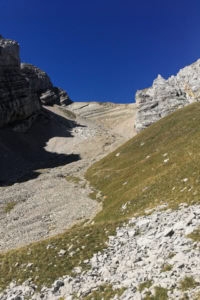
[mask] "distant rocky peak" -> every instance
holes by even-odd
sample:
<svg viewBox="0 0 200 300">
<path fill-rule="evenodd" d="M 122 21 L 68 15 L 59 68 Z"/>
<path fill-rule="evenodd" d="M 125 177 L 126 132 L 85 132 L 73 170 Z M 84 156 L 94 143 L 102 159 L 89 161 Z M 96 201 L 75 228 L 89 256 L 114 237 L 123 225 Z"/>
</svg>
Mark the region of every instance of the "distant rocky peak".
<svg viewBox="0 0 200 300">
<path fill-rule="evenodd" d="M 165 83 L 164 82 L 166 81 L 159 73 L 157 77 L 153 82 L 153 84 Z"/>
</svg>

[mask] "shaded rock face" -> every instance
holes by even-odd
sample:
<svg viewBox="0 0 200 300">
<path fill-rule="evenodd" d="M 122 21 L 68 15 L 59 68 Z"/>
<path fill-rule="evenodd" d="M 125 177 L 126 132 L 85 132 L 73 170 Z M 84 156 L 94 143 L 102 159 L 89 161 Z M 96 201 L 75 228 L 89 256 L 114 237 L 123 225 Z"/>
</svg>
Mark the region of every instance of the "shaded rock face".
<svg viewBox="0 0 200 300">
<path fill-rule="evenodd" d="M 64 106 L 72 103 L 67 93 L 63 90 L 59 88 L 53 86 L 53 85 L 49 77 L 45 72 L 38 68 L 30 64 L 24 63 L 22 63 L 21 66 L 22 73 L 24 74 L 29 81 L 32 90 L 38 95 L 40 99 L 42 104 L 47 105 L 52 105 L 56 104 Z"/>
<path fill-rule="evenodd" d="M 72 103 L 72 101 L 66 92 L 62 89 L 57 87 L 54 87 L 52 88 L 42 92 L 40 95 L 40 99 L 42 104 L 47 105 L 51 105 L 58 104 L 56 105 L 66 106 Z"/>
<path fill-rule="evenodd" d="M 20 64 L 19 45 L 16 41 L 5 39 L 0 35 L 0 128 L 9 125 L 11 125 L 14 130 L 24 132 L 30 127 L 42 108 L 42 104 L 47 105 L 51 105 L 56 104 L 64 106 L 72 103 L 67 93 L 62 89 L 53 87 L 53 85 L 50 79 L 46 73 L 33 65 L 25 63 Z"/>
<path fill-rule="evenodd" d="M 2 68 L 18 68 L 20 64 L 19 51 L 19 46 L 17 42 L 12 40 L 4 39 L 0 34 L 0 64 L 1 70 L 0 70 L 1 72 Z"/>
<path fill-rule="evenodd" d="M 200 59 L 195 62 L 195 63 L 180 70 L 176 76 L 172 76 L 165 80 L 160 74 L 154 81 L 152 87 L 142 90 L 137 91 L 136 96 L 137 113 L 136 116 L 135 127 L 137 132 L 141 131 L 155 122 L 178 109 L 183 107 L 193 102 L 200 101 Z"/>
<path fill-rule="evenodd" d="M 29 81 L 21 72 L 20 66 L 19 47 L 18 43 L 15 41 L 4 39 L 1 36 L 0 41 L 0 127 L 4 126 L 17 121 L 26 120 L 31 117 L 35 114 L 41 109 L 40 100 L 36 93 L 34 93 L 30 87 Z"/>
<path fill-rule="evenodd" d="M 35 66 L 25 63 L 21 63 L 21 70 L 23 74 L 27 77 L 30 83 L 31 89 L 38 93 L 39 93 L 48 89 L 52 89 L 53 87 L 53 86 L 50 79 L 46 73 Z"/>
</svg>

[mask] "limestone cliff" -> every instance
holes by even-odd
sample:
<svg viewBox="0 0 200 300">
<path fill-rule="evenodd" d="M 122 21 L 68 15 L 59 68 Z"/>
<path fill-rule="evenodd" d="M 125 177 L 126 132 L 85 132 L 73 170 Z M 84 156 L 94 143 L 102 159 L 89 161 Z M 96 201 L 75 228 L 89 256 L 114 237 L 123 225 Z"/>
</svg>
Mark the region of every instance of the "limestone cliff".
<svg viewBox="0 0 200 300">
<path fill-rule="evenodd" d="M 189 104 L 200 100 L 200 60 L 197 60 L 195 63 L 180 70 L 176 76 L 172 76 L 165 80 L 160 74 L 154 81 L 152 87 L 142 90 L 137 91 L 136 95 L 136 99 L 137 111 L 135 125 L 136 131 L 138 132 L 145 128 L 174 111 Z"/>
<path fill-rule="evenodd" d="M 26 131 L 30 126 L 37 115 L 38 115 L 42 108 L 42 104 L 49 105 L 56 104 L 65 105 L 71 103 L 71 100 L 65 91 L 61 89 L 53 87 L 50 79 L 47 74 L 35 66 L 28 64 L 20 64 L 19 45 L 16 41 L 5 39 L 0 34 L 0 128 L 6 126 L 12 126 L 15 130 Z"/>
<path fill-rule="evenodd" d="M 8 124 L 18 121 L 25 120 L 31 116 L 37 113 L 41 108 L 39 97 L 37 95 L 31 88 L 28 80 L 22 73 L 20 67 L 19 46 L 17 42 L 0 37 L 0 128 Z"/>
</svg>

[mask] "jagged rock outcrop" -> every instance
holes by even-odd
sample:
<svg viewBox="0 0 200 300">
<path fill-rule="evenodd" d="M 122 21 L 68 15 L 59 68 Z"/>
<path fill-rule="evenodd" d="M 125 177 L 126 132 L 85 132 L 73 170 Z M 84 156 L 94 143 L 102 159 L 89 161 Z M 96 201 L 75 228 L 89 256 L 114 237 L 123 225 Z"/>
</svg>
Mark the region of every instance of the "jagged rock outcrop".
<svg viewBox="0 0 200 300">
<path fill-rule="evenodd" d="M 136 131 L 138 132 L 152 124 L 162 118 L 176 110 L 189 104 L 200 100 L 200 59 L 194 63 L 180 70 L 176 76 L 172 76 L 165 80 L 160 74 L 154 81 L 152 87 L 142 90 L 137 91 L 136 95 L 136 99 L 137 111 L 135 125 Z"/>
<path fill-rule="evenodd" d="M 72 102 L 66 92 L 59 88 L 54 87 L 50 79 L 46 73 L 33 65 L 24 63 L 20 64 L 19 45 L 16 41 L 5 39 L 0 34 L 0 128 L 11 124 L 13 128 L 18 131 L 26 131 L 31 125 L 33 121 L 41 110 L 42 108 L 42 104 L 47 105 L 51 105 L 56 104 L 64 106 L 69 104 Z"/>
<path fill-rule="evenodd" d="M 39 93 L 46 90 L 51 89 L 53 88 L 53 84 L 52 84 L 50 79 L 48 75 L 43 71 L 37 67 L 31 64 L 25 63 L 21 63 L 21 67 L 20 65 L 23 74 L 27 77 L 30 82 L 30 85 L 32 89 L 38 93 Z"/>
<path fill-rule="evenodd" d="M 58 104 L 56 105 L 66 106 L 72 103 L 72 101 L 69 96 L 66 92 L 66 91 L 62 89 L 57 87 L 53 87 L 53 88 L 47 90 L 40 93 L 40 99 L 42 104 L 45 105 L 51 105 Z"/>
<path fill-rule="evenodd" d="M 54 87 L 49 77 L 46 72 L 45 72 L 33 65 L 25 63 L 21 63 L 21 68 L 22 72 L 30 82 L 31 89 L 38 95 L 40 99 L 42 104 L 47 105 L 51 105 L 56 104 L 64 106 L 72 103 L 72 102 L 67 93 L 63 90 L 57 87 Z"/>
</svg>

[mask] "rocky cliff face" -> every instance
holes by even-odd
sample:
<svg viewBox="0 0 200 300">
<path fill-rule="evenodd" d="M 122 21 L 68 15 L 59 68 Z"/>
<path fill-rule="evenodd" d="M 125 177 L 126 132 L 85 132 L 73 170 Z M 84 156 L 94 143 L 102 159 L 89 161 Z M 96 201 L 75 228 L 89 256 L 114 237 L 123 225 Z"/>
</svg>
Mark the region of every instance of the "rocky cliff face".
<svg viewBox="0 0 200 300">
<path fill-rule="evenodd" d="M 57 103 L 57 104 L 66 105 L 72 102 L 65 91 L 61 89 L 53 87 L 53 86 L 47 74 L 36 67 L 29 64 L 20 64 L 19 45 L 16 41 L 5 39 L 0 35 L 0 128 L 9 125 L 13 126 L 17 130 L 24 131 L 29 128 L 35 118 L 41 110 L 42 104 L 51 105 Z"/>
<path fill-rule="evenodd" d="M 4 126 L 17 121 L 26 120 L 30 117 L 37 113 L 41 108 L 39 98 L 36 93 L 33 92 L 30 86 L 29 81 L 22 73 L 20 67 L 19 46 L 17 42 L 15 41 L 4 39 L 0 36 L 0 127 Z"/>
<path fill-rule="evenodd" d="M 180 70 L 176 76 L 172 76 L 165 80 L 160 74 L 154 81 L 152 87 L 142 90 L 137 91 L 136 95 L 136 99 L 137 111 L 135 125 L 136 131 L 138 132 L 152 124 L 162 118 L 176 110 L 189 104 L 200 100 L 200 60 L 197 60 L 195 63 Z"/>
<path fill-rule="evenodd" d="M 47 105 L 51 105 L 56 104 L 64 106 L 72 103 L 68 95 L 63 89 L 56 87 L 54 87 L 49 77 L 45 72 L 38 68 L 30 64 L 25 63 L 21 63 L 21 70 L 24 75 L 29 81 L 32 90 L 38 95 L 40 99 L 42 104 Z"/>
</svg>

